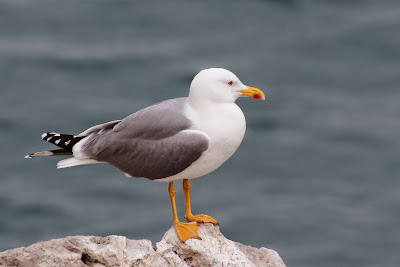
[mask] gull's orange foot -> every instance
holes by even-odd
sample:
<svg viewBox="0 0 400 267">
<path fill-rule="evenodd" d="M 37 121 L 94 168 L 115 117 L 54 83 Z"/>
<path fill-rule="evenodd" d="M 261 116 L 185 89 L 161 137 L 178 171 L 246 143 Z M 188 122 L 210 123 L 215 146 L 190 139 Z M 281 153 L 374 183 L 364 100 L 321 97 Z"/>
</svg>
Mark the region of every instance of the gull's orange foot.
<svg viewBox="0 0 400 267">
<path fill-rule="evenodd" d="M 201 239 L 198 234 L 198 228 L 197 224 L 193 223 L 188 223 L 178 222 L 174 224 L 174 226 L 175 230 L 180 240 L 184 242 L 188 239 L 191 238 Z"/>
<path fill-rule="evenodd" d="M 215 219 L 210 216 L 202 214 L 198 215 L 186 214 L 188 215 L 185 215 L 186 220 L 189 222 L 207 223 L 212 223 L 217 225 L 218 223 Z"/>
</svg>

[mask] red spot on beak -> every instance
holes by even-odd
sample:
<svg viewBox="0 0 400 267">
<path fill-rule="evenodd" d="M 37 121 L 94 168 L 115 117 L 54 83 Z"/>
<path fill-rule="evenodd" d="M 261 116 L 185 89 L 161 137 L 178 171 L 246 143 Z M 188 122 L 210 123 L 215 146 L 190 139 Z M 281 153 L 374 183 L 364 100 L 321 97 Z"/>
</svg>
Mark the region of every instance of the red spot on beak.
<svg viewBox="0 0 400 267">
<path fill-rule="evenodd" d="M 253 98 L 258 99 L 262 99 L 262 95 L 258 93 L 257 93 L 253 95 Z"/>
</svg>

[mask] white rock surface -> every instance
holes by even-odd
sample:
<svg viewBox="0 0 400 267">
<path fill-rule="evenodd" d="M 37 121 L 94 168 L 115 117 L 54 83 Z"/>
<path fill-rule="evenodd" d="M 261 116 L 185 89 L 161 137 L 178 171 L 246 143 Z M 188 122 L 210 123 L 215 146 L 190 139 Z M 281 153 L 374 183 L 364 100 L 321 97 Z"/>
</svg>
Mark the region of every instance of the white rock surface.
<svg viewBox="0 0 400 267">
<path fill-rule="evenodd" d="M 227 239 L 220 233 L 219 227 L 211 224 L 199 225 L 199 235 L 203 240 L 189 239 L 184 243 L 179 240 L 173 228 L 169 229 L 165 234 L 162 240 L 153 247 L 150 240 L 131 240 L 121 236 L 96 237 L 92 236 L 74 236 L 37 243 L 30 246 L 0 252 L 0 266 L 33 266 L 37 267 L 58 266 L 72 266 L 83 267 L 92 266 L 96 267 L 113 266 L 185 266 L 256 266 L 281 267 L 285 266 L 278 253 L 271 249 L 250 247 Z"/>
</svg>

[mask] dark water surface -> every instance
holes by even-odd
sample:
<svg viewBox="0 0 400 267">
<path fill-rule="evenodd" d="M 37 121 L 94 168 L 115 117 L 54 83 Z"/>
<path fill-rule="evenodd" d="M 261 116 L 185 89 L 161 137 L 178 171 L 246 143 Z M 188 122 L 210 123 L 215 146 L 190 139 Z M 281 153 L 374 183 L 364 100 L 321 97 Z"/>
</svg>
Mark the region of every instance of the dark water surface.
<svg viewBox="0 0 400 267">
<path fill-rule="evenodd" d="M 97 165 L 55 170 L 59 158 L 23 159 L 25 154 L 52 148 L 39 137 L 45 131 L 78 133 L 95 124 L 122 118 L 139 109 L 164 99 L 185 96 L 192 77 L 202 68 L 220 66 L 233 70 L 244 83 L 266 90 L 267 102 L 238 99 L 247 119 L 247 133 L 239 150 L 224 166 L 206 177 L 192 181 L 192 200 L 194 212 L 209 214 L 217 219 L 226 237 L 248 245 L 272 248 L 278 251 L 288 266 L 398 266 L 400 243 L 400 1 L 246 1 L 215 1 L 211 2 L 163 1 L 141 3 L 122 1 L 83 1 L 2 0 L 0 7 L 0 251 L 45 240 L 73 235 L 123 235 L 133 239 L 145 238 L 157 242 L 172 224 L 167 184 L 128 178 L 110 166 Z M 180 183 L 176 183 L 179 210 L 182 216 L 183 200 Z"/>
</svg>

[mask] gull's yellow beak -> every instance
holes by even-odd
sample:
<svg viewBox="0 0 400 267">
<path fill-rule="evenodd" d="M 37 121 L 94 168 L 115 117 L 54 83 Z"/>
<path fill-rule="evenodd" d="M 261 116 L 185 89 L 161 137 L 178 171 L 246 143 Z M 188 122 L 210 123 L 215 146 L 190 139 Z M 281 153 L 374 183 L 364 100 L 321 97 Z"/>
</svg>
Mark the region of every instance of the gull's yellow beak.
<svg viewBox="0 0 400 267">
<path fill-rule="evenodd" d="M 243 93 L 242 94 L 241 96 L 245 96 L 252 97 L 256 99 L 260 99 L 265 100 L 265 96 L 263 92 L 260 89 L 248 86 L 245 86 L 249 89 L 245 90 L 240 90 L 239 92 Z"/>
</svg>

